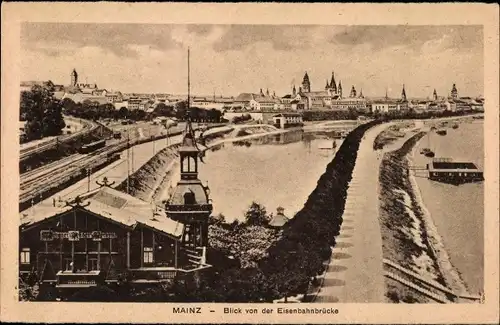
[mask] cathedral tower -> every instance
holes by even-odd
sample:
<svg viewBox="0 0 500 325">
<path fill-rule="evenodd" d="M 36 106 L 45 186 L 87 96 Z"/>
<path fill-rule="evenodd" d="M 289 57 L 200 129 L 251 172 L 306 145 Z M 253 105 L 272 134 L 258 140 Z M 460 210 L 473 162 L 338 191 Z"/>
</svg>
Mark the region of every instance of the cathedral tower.
<svg viewBox="0 0 500 325">
<path fill-rule="evenodd" d="M 330 85 L 331 89 L 334 94 L 337 93 L 337 88 L 334 75 L 334 73 L 332 70 L 332 75 Z"/>
<path fill-rule="evenodd" d="M 295 97 L 297 93 L 295 85 L 293 85 L 292 93 L 294 97 Z"/>
<path fill-rule="evenodd" d="M 458 92 L 455 84 L 454 83 L 451 91 L 451 96 L 453 99 L 457 99 L 458 97 Z"/>
<path fill-rule="evenodd" d="M 354 86 L 355 85 L 353 85 L 350 92 L 350 98 L 356 98 L 357 94 L 356 90 Z"/>
<path fill-rule="evenodd" d="M 311 92 L 311 86 L 308 74 L 305 71 L 305 73 L 302 84 L 302 91 L 305 92 Z"/>
<path fill-rule="evenodd" d="M 438 100 L 438 96 L 436 90 L 437 89 L 434 89 L 433 94 L 433 100 L 436 101 Z"/>
<path fill-rule="evenodd" d="M 341 97 L 342 99 L 342 87 L 341 82 L 340 80 L 338 86 L 337 91 L 340 99 Z"/>
<path fill-rule="evenodd" d="M 78 75 L 75 69 L 73 69 L 73 71 L 71 73 L 71 81 L 70 86 L 74 86 L 73 87 L 77 85 L 78 81 Z"/>
<path fill-rule="evenodd" d="M 401 96 L 402 101 L 407 101 L 406 91 L 405 90 L 405 86 L 403 83 L 403 86 Z"/>
</svg>

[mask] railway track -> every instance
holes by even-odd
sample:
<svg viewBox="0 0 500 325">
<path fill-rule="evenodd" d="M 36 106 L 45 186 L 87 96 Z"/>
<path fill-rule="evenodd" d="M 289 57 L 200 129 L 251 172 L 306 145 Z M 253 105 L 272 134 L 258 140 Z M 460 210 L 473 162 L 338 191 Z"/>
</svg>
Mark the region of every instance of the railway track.
<svg viewBox="0 0 500 325">
<path fill-rule="evenodd" d="M 59 136 L 55 139 L 46 142 L 30 147 L 24 148 L 20 150 L 20 160 L 22 161 L 26 159 L 35 154 L 43 152 L 57 146 L 58 143 L 62 143 L 67 142 L 78 137 L 88 134 L 93 131 L 100 127 L 100 125 L 91 121 L 81 120 L 84 125 L 81 130 L 72 134 Z"/>
<path fill-rule="evenodd" d="M 124 150 L 128 147 L 148 142 L 182 134 L 182 130 L 165 135 L 161 135 L 150 138 L 143 138 L 133 137 L 128 139 L 124 139 L 88 154 L 76 154 L 50 164 L 27 172 L 21 175 L 20 194 L 19 200 L 20 208 L 26 206 L 30 201 L 34 204 L 42 200 L 47 193 L 55 193 L 73 182 L 83 178 L 83 170 L 90 168 L 99 168 L 113 160 L 113 155 Z"/>
<path fill-rule="evenodd" d="M 39 196 L 52 188 L 56 187 L 72 178 L 76 177 L 82 173 L 82 169 L 86 169 L 101 165 L 109 159 L 108 155 L 115 153 L 127 144 L 120 142 L 95 151 L 93 153 L 81 155 L 76 155 L 69 157 L 62 163 L 59 161 L 57 165 L 47 166 L 48 168 L 40 174 L 39 169 L 32 171 L 37 173 L 34 173 L 27 178 L 21 180 L 20 191 L 20 203 L 24 203 Z"/>
</svg>

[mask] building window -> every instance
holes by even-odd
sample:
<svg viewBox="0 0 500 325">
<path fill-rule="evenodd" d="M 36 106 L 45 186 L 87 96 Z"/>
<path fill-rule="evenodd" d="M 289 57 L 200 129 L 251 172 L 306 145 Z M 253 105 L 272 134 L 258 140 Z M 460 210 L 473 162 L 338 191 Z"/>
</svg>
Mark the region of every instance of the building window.
<svg viewBox="0 0 500 325">
<path fill-rule="evenodd" d="M 150 263 L 148 264 L 153 263 L 153 248 L 151 247 L 144 247 L 144 262 L 145 264 Z"/>
<path fill-rule="evenodd" d="M 20 254 L 21 265 L 22 264 L 30 264 L 30 248 L 23 248 Z"/>
<path fill-rule="evenodd" d="M 98 260 L 96 259 L 89 259 L 89 271 L 94 271 L 98 270 L 98 262 L 97 264 Z"/>
</svg>

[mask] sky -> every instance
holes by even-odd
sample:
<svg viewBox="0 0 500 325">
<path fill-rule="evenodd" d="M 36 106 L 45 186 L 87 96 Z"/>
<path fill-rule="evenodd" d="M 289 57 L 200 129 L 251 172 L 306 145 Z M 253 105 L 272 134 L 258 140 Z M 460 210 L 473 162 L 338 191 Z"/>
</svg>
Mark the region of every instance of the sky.
<svg viewBox="0 0 500 325">
<path fill-rule="evenodd" d="M 232 25 L 99 24 L 75 23 L 23 23 L 21 30 L 21 80 L 51 80 L 57 84 L 70 84 L 70 72 L 76 68 L 80 82 L 96 83 L 101 88 L 127 92 L 187 94 L 187 47 L 191 50 L 191 93 L 200 95 L 235 96 L 243 92 L 258 92 L 261 88 L 281 96 L 290 93 L 293 85 L 299 86 L 306 70 L 310 78 L 312 91 L 322 90 L 334 70 L 337 83 L 341 80 L 345 96 L 353 85 L 366 96 L 384 96 L 387 89 L 390 97 L 399 97 L 404 83 L 408 97 L 431 97 L 434 88 L 439 95 L 448 95 L 454 82 L 461 96 L 477 96 L 483 94 L 483 26 L 388 26 Z"/>
</svg>

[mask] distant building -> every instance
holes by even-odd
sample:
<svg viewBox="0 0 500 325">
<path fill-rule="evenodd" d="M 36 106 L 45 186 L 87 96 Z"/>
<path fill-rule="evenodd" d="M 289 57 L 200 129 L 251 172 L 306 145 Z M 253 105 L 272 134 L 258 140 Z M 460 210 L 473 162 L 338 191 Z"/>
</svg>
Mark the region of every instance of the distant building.
<svg viewBox="0 0 500 325">
<path fill-rule="evenodd" d="M 273 216 L 273 217 L 269 222 L 268 227 L 278 229 L 283 227 L 289 220 L 289 218 L 284 215 L 284 208 L 280 207 L 278 207 L 277 210 L 277 214 Z"/>
<path fill-rule="evenodd" d="M 134 110 L 139 109 L 141 104 L 143 101 L 143 100 L 137 97 L 133 97 L 135 98 L 129 98 L 127 102 L 128 102 L 128 109 L 130 110 Z"/>
<path fill-rule="evenodd" d="M 107 92 L 106 95 L 105 95 L 108 100 L 109 103 L 123 102 L 123 96 L 121 92 L 117 91 L 112 91 L 114 92 Z"/>
<path fill-rule="evenodd" d="M 273 116 L 273 124 L 279 128 L 285 128 L 304 125 L 303 124 L 303 122 L 302 115 L 298 113 L 280 113 L 280 114 Z"/>
</svg>

